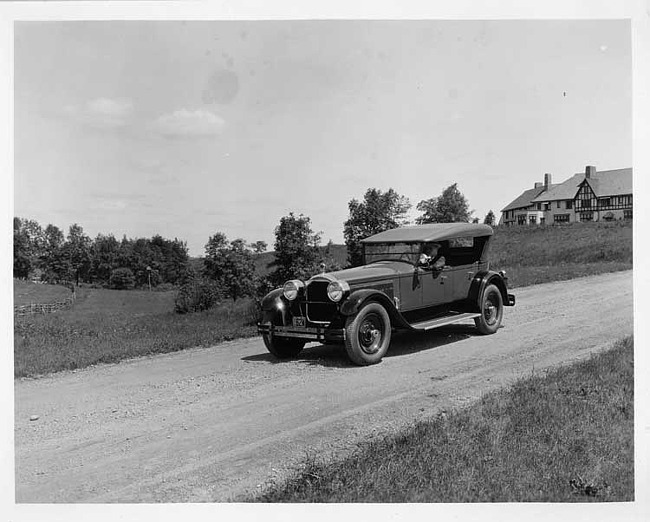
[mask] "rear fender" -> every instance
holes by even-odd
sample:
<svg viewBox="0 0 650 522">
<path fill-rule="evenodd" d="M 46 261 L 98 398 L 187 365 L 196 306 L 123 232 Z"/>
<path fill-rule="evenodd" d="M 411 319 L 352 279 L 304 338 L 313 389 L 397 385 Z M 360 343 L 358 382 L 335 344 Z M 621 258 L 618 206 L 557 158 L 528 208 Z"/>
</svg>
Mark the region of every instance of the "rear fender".
<svg viewBox="0 0 650 522">
<path fill-rule="evenodd" d="M 503 277 L 499 273 L 492 271 L 483 271 L 477 273 L 472 281 L 468 296 L 469 305 L 476 308 L 476 310 L 480 310 L 480 299 L 485 288 L 490 284 L 494 284 L 499 290 L 502 296 L 504 304 L 508 302 L 507 287 Z"/>
</svg>

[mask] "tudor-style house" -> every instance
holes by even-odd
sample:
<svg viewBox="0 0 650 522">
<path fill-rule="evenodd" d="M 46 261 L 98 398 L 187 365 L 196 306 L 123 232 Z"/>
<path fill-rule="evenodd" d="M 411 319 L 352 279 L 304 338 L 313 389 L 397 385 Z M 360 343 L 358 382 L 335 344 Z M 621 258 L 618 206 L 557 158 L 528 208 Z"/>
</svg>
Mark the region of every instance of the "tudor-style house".
<svg viewBox="0 0 650 522">
<path fill-rule="evenodd" d="M 542 186 L 538 183 L 540 190 L 535 194 L 533 189 L 526 191 L 502 210 L 501 223 L 506 225 L 543 223 L 550 224 L 591 221 L 609 221 L 623 219 L 632 219 L 633 204 L 632 187 L 632 168 L 621 169 L 598 172 L 594 166 L 587 166 L 584 173 L 576 174 L 562 183 L 551 185 L 549 180 Z"/>
<path fill-rule="evenodd" d="M 545 218 L 541 203 L 533 203 L 534 199 L 550 189 L 552 187 L 551 180 L 551 174 L 546 173 L 544 179 L 544 183 L 536 182 L 533 188 L 525 191 L 502 210 L 501 211 L 502 215 L 499 224 L 511 225 L 542 224 L 545 222 Z"/>
</svg>

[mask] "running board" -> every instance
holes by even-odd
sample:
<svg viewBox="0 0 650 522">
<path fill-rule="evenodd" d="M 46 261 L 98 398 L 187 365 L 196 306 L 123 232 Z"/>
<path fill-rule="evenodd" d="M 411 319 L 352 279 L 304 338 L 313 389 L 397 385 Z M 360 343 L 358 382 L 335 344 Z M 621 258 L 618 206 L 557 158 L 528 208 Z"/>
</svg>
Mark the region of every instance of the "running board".
<svg viewBox="0 0 650 522">
<path fill-rule="evenodd" d="M 442 317 L 426 321 L 411 324 L 412 328 L 417 330 L 424 331 L 451 324 L 468 319 L 472 319 L 480 316 L 480 313 L 468 312 L 470 313 L 462 313 L 455 315 Z"/>
</svg>

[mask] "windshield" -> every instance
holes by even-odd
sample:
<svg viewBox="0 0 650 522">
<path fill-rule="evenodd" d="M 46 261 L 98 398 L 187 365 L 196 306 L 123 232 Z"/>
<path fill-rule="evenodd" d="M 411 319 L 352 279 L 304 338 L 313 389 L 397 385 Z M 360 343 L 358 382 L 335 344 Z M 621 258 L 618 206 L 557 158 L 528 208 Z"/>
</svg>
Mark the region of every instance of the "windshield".
<svg viewBox="0 0 650 522">
<path fill-rule="evenodd" d="M 416 265 L 421 246 L 420 243 L 390 242 L 392 243 L 373 243 L 364 245 L 365 264 L 368 264 L 379 261 L 401 261 Z"/>
</svg>

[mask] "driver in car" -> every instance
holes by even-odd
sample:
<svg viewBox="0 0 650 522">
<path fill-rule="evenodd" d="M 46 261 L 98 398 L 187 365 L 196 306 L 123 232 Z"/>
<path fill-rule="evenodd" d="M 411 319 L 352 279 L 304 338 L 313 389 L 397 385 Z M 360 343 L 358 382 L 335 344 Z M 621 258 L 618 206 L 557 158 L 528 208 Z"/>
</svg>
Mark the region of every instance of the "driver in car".
<svg viewBox="0 0 650 522">
<path fill-rule="evenodd" d="M 442 269 L 446 263 L 445 257 L 442 255 L 441 246 L 439 243 L 426 243 L 423 247 L 419 260 L 420 266 L 429 267 L 438 270 Z"/>
</svg>

